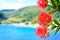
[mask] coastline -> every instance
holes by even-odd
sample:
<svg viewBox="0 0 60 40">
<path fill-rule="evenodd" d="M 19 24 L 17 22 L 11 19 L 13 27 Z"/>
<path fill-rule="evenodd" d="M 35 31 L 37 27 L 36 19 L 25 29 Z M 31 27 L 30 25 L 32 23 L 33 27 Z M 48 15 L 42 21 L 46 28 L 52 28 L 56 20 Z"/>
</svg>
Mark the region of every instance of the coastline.
<svg viewBox="0 0 60 40">
<path fill-rule="evenodd" d="M 18 25 L 18 23 L 8 24 L 0 24 L 3 25 L 8 25 L 20 27 L 24 27 L 35 28 L 39 27 L 39 24 L 37 23 L 33 24 L 30 22 L 27 24 L 23 23 L 19 23 Z"/>
</svg>

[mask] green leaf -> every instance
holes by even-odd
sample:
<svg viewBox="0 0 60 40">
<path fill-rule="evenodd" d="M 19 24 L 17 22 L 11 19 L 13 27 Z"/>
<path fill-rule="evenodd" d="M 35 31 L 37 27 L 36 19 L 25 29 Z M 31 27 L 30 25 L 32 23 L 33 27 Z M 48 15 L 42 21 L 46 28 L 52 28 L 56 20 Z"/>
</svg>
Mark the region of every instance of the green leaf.
<svg viewBox="0 0 60 40">
<path fill-rule="evenodd" d="M 60 3 L 58 6 L 58 11 L 60 11 Z"/>
<path fill-rule="evenodd" d="M 59 25 L 59 21 L 56 17 L 53 21 L 55 22 L 55 24 Z"/>
<path fill-rule="evenodd" d="M 56 3 L 56 0 L 51 0 L 51 3 L 54 8 L 58 7 L 57 6 Z"/>
<path fill-rule="evenodd" d="M 57 27 L 56 26 L 52 24 L 51 29 L 52 30 L 53 30 Z"/>
<path fill-rule="evenodd" d="M 50 14 L 55 14 L 57 10 L 52 7 L 53 6 L 48 5 L 45 10 L 47 12 Z"/>
<path fill-rule="evenodd" d="M 55 14 L 56 10 L 52 10 L 47 13 L 51 14 Z"/>
<path fill-rule="evenodd" d="M 60 0 L 56 0 L 57 10 L 60 11 Z"/>
<path fill-rule="evenodd" d="M 59 1 L 60 3 L 60 0 Z"/>
<path fill-rule="evenodd" d="M 60 27 L 57 27 L 56 31 L 55 32 L 55 36 L 57 33 L 60 29 Z"/>
</svg>

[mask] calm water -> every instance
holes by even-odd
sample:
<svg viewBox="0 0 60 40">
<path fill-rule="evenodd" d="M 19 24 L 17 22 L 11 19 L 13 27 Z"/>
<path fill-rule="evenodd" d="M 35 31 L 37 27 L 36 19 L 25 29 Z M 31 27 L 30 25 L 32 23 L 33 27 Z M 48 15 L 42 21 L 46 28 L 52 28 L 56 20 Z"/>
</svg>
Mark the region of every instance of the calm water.
<svg viewBox="0 0 60 40">
<path fill-rule="evenodd" d="M 35 30 L 37 29 L 24 27 L 19 27 L 8 25 L 0 25 L 0 40 L 43 40 L 41 39 L 37 36 L 36 37 Z M 54 37 L 54 31 L 52 32 L 51 33 L 50 37 L 49 37 L 45 40 L 60 40 L 60 33 L 57 33 Z"/>
</svg>

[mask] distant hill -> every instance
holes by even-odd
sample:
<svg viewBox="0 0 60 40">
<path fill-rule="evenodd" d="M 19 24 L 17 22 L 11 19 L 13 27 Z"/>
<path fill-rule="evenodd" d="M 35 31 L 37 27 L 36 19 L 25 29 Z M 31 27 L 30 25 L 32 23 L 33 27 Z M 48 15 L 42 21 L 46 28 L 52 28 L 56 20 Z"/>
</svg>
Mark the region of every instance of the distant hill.
<svg viewBox="0 0 60 40">
<path fill-rule="evenodd" d="M 6 24 L 10 23 L 14 23 L 27 22 L 34 22 L 32 21 L 36 20 L 38 13 L 39 15 L 40 9 L 36 6 L 27 6 L 29 7 L 25 7 L 21 9 L 15 10 L 1 10 L 0 12 L 4 13 L 4 16 L 9 19 L 3 20 L 2 19 L 1 23 L 8 23 Z"/>
<path fill-rule="evenodd" d="M 5 9 L 1 10 L 1 12 L 13 11 L 15 10 L 13 9 Z"/>
</svg>

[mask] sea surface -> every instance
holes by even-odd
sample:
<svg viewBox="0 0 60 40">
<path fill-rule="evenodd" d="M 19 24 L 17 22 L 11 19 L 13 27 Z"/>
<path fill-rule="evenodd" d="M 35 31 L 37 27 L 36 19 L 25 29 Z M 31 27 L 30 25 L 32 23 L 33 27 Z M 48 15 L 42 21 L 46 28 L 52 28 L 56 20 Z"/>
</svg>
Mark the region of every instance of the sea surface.
<svg viewBox="0 0 60 40">
<path fill-rule="evenodd" d="M 44 40 L 40 38 L 35 34 L 36 28 L 32 28 L 20 26 L 19 27 L 10 25 L 0 25 L 0 40 Z M 45 39 L 48 40 L 60 40 L 60 33 L 58 32 L 55 36 L 54 33 L 56 31 L 53 31 L 49 34 L 51 35 L 47 38 Z"/>
</svg>

